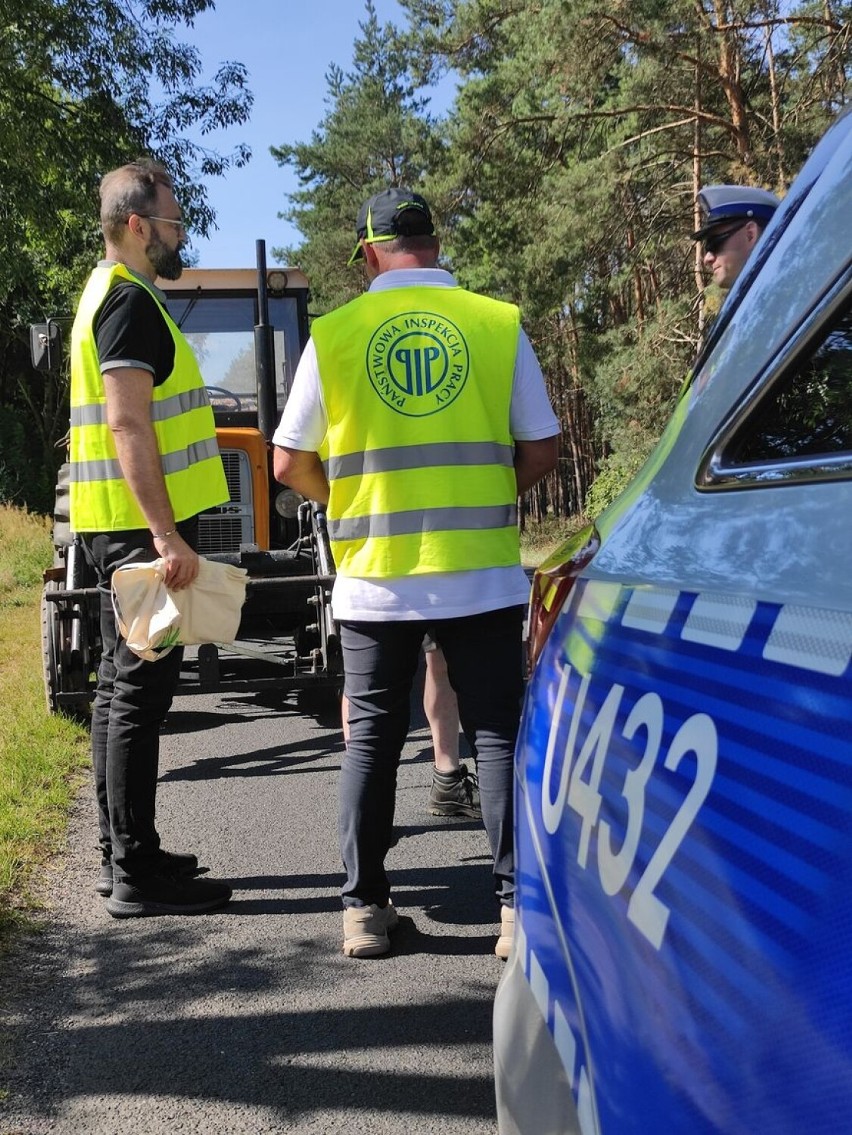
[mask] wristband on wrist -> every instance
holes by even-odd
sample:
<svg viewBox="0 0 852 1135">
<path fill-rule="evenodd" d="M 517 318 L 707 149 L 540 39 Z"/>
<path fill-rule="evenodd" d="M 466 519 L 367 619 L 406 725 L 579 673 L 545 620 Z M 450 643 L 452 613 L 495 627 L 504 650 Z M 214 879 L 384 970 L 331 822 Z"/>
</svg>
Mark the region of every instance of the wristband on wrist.
<svg viewBox="0 0 852 1135">
<path fill-rule="evenodd" d="M 176 534 L 177 530 L 175 528 L 162 532 L 152 532 L 152 539 L 162 539 L 170 536 Z"/>
</svg>

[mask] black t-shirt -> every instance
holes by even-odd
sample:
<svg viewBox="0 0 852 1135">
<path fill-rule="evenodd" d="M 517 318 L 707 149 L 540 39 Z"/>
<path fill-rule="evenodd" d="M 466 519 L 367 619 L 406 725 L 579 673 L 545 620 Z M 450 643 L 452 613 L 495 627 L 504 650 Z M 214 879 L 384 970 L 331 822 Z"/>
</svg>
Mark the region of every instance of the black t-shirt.
<svg viewBox="0 0 852 1135">
<path fill-rule="evenodd" d="M 162 384 L 170 375 L 174 367 L 175 346 L 171 333 L 154 298 L 143 286 L 123 281 L 110 289 L 94 320 L 94 333 L 101 370 L 108 369 L 106 365 L 111 362 L 148 370 L 152 373 L 154 386 Z"/>
</svg>

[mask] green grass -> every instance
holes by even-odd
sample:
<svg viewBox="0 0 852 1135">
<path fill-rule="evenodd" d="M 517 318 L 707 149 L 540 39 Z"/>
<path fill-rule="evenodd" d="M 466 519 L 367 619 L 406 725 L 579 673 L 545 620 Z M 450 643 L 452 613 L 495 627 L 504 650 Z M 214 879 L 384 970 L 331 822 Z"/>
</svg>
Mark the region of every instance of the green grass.
<svg viewBox="0 0 852 1135">
<path fill-rule="evenodd" d="M 0 731 L 0 945 L 12 928 L 30 923 L 39 906 L 35 885 L 41 868 L 64 844 L 69 810 L 88 764 L 88 736 L 86 730 L 66 717 L 48 714 L 43 687 L 40 618 L 41 577 L 52 560 L 49 520 L 0 503 Z"/>
<path fill-rule="evenodd" d="M 582 518 L 558 518 L 549 515 L 541 524 L 528 521 L 520 539 L 522 560 L 525 567 L 536 567 L 582 526 L 584 522 Z"/>
</svg>

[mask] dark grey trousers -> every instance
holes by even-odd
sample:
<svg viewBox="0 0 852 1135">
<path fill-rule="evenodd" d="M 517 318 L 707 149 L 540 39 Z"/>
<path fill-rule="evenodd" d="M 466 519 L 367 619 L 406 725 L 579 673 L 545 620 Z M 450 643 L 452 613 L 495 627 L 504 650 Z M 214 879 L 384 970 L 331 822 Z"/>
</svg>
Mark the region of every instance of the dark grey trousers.
<svg viewBox="0 0 852 1135">
<path fill-rule="evenodd" d="M 112 858 L 114 875 L 117 880 L 154 873 L 158 865 L 160 842 L 155 823 L 155 804 L 158 768 L 160 730 L 170 707 L 179 680 L 183 651 L 177 647 L 156 662 L 146 662 L 130 651 L 117 629 L 109 588 L 113 571 L 124 564 L 154 561 L 158 556 L 147 529 L 83 534 L 84 553 L 97 574 L 100 597 L 100 623 L 103 647 L 92 714 L 91 732 L 94 775 L 99 817 L 99 840 L 104 862 Z M 197 517 L 177 525 L 179 533 L 195 548 L 197 541 Z"/>
<path fill-rule="evenodd" d="M 386 905 L 391 891 L 383 863 L 392 839 L 398 763 L 409 727 L 410 695 L 423 640 L 424 622 L 341 622 L 346 694 L 349 700 L 350 739 L 339 782 L 339 831 L 341 852 L 347 877 L 342 893 L 344 906 Z M 483 818 L 492 856 L 495 892 L 502 905 L 514 906 L 513 765 L 523 689 L 522 666 L 522 607 L 510 607 L 477 615 L 429 622 L 447 660 L 449 680 L 457 695 L 461 722 L 466 737 L 475 745 Z"/>
</svg>

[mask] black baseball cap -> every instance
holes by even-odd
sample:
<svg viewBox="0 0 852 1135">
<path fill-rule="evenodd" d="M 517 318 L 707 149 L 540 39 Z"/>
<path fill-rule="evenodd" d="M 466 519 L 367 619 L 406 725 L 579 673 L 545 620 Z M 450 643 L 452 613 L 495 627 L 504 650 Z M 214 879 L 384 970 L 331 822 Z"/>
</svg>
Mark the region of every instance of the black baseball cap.
<svg viewBox="0 0 852 1135">
<path fill-rule="evenodd" d="M 404 188 L 389 188 L 369 198 L 360 208 L 356 222 L 356 231 L 358 242 L 347 264 L 351 265 L 363 258 L 362 240 L 371 243 L 393 240 L 400 236 L 433 236 L 435 231 L 429 206 L 423 196 Z"/>
</svg>

